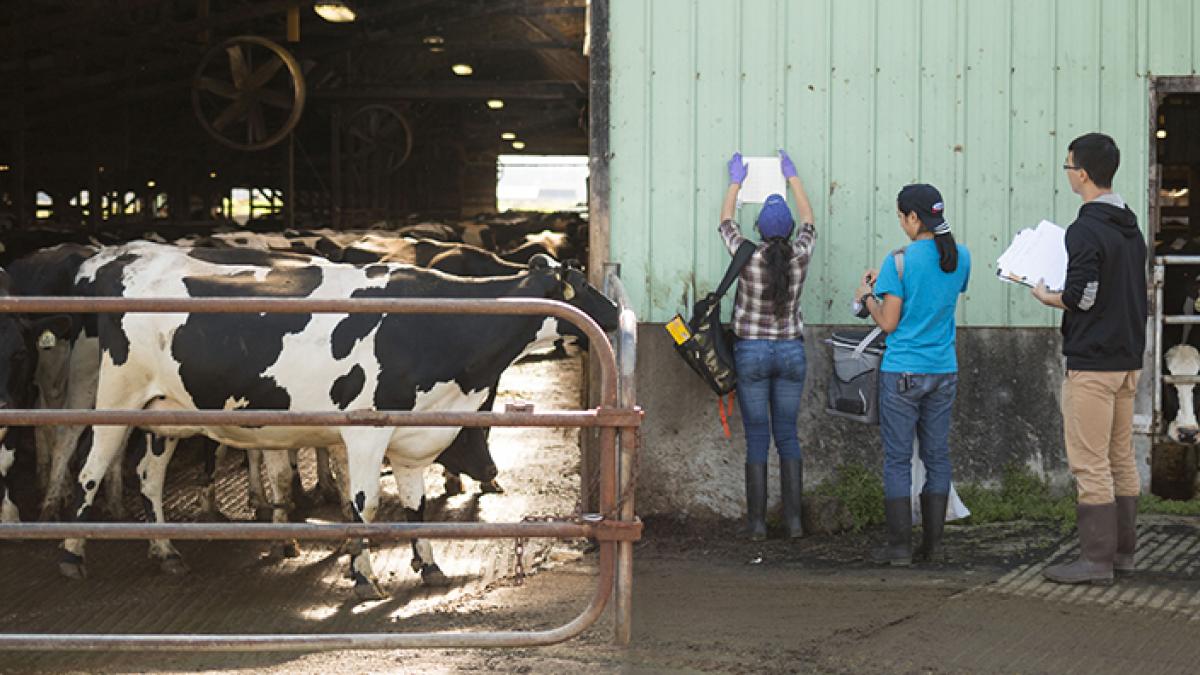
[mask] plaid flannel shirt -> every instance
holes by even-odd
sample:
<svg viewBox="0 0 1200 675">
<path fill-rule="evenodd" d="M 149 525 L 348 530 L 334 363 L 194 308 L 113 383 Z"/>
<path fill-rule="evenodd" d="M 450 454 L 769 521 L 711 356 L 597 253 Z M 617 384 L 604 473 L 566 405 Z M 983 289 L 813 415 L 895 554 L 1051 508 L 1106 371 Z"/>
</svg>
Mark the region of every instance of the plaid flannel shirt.
<svg viewBox="0 0 1200 675">
<path fill-rule="evenodd" d="M 763 253 L 767 244 L 759 243 L 755 252 L 740 274 L 733 314 L 733 330 L 741 339 L 758 339 L 781 340 L 803 338 L 803 324 L 799 300 L 811 255 L 815 232 L 813 223 L 800 224 L 792 245 L 791 269 L 788 307 L 782 318 L 775 317 L 773 304 L 767 295 L 769 280 L 769 271 Z M 737 223 L 731 219 L 720 223 L 719 232 L 732 256 L 745 239 Z"/>
</svg>

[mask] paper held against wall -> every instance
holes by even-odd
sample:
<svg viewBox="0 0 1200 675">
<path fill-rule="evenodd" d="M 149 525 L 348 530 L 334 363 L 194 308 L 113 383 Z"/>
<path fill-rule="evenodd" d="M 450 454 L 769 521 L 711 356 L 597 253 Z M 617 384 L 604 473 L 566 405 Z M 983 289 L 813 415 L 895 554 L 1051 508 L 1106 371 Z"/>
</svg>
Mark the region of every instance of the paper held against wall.
<svg viewBox="0 0 1200 675">
<path fill-rule="evenodd" d="M 780 165 L 780 160 L 778 156 L 768 156 L 764 157 L 744 157 L 744 161 L 748 166 L 748 172 L 739 194 L 740 201 L 744 203 L 763 203 L 769 195 L 777 193 L 787 199 L 786 190 L 786 181 L 781 172 Z"/>
<path fill-rule="evenodd" d="M 1036 286 L 1040 279 L 1044 279 L 1048 289 L 1057 292 L 1065 287 L 1068 258 L 1065 246 L 1065 229 L 1047 220 L 1042 220 L 1036 228 L 1026 228 L 1017 233 L 1010 245 L 997 260 L 997 276 L 1004 281 L 1023 284 L 1032 287 Z"/>
</svg>

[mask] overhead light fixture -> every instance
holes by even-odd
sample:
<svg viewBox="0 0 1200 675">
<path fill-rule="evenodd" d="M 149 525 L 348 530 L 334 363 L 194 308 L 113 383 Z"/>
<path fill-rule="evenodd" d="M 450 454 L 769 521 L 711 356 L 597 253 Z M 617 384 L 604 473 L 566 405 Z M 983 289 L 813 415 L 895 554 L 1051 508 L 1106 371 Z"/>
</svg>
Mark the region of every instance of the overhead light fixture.
<svg viewBox="0 0 1200 675">
<path fill-rule="evenodd" d="M 526 146 L 525 142 L 521 141 L 513 141 L 512 144 L 513 149 L 518 150 L 523 150 Z"/>
<path fill-rule="evenodd" d="M 442 36 L 434 34 L 425 36 L 422 40 L 424 44 L 432 46 L 443 45 L 444 43 L 444 39 Z"/>
<path fill-rule="evenodd" d="M 217 176 L 217 172 L 214 170 L 209 173 L 209 177 L 214 180 Z"/>
<path fill-rule="evenodd" d="M 1165 139 L 1167 136 L 1167 131 L 1164 129 L 1159 129 L 1156 133 L 1156 137 L 1159 139 Z"/>
<path fill-rule="evenodd" d="M 443 47 L 439 46 L 431 46 L 428 50 L 432 53 L 442 53 L 446 50 Z"/>
<path fill-rule="evenodd" d="M 105 167 L 103 165 L 99 165 L 101 166 L 98 166 L 98 173 L 102 173 L 105 171 Z"/>
<path fill-rule="evenodd" d="M 486 103 L 487 107 L 494 110 L 502 109 L 505 104 L 503 100 L 499 99 L 489 99 Z"/>
<path fill-rule="evenodd" d="M 461 63 L 452 65 L 451 70 L 455 75 L 465 77 L 473 74 L 473 68 L 468 64 L 463 64 Z"/>
<path fill-rule="evenodd" d="M 146 181 L 146 187 L 151 188 L 158 184 L 151 180 L 147 180 L 149 181 Z"/>
<path fill-rule="evenodd" d="M 514 132 L 503 132 L 501 135 L 501 139 L 507 141 L 515 140 L 517 136 Z"/>
<path fill-rule="evenodd" d="M 355 11 L 351 8 L 347 2 L 334 0 L 321 0 L 314 5 L 314 9 L 315 13 L 327 22 L 336 23 L 342 23 L 353 22 L 357 16 Z"/>
<path fill-rule="evenodd" d="M 10 165 L 6 164 L 0 164 L 0 172 L 6 172 L 10 170 L 11 169 Z"/>
</svg>

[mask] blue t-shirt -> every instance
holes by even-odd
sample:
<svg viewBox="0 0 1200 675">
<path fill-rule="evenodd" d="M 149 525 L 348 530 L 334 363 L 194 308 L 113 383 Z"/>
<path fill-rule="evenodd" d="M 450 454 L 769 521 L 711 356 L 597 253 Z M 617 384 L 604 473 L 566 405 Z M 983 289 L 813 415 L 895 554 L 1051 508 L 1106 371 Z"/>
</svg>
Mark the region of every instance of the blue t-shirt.
<svg viewBox="0 0 1200 675">
<path fill-rule="evenodd" d="M 937 248 L 934 240 L 916 240 L 905 249 L 903 279 L 898 278 L 894 257 L 890 252 L 882 264 L 874 290 L 880 297 L 891 294 L 903 300 L 900 320 L 895 331 L 887 337 L 881 369 L 888 372 L 941 374 L 957 372 L 956 345 L 956 305 L 959 294 L 966 291 L 970 270 L 970 256 L 965 246 L 958 245 L 958 263 L 955 272 L 947 273 L 941 270 Z"/>
</svg>

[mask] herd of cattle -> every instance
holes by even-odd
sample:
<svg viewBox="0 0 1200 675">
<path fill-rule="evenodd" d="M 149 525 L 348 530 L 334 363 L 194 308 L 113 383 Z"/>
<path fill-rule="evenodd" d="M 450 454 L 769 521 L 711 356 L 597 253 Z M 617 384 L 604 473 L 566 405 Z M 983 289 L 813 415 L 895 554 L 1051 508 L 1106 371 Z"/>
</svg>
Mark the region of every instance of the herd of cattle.
<svg viewBox="0 0 1200 675">
<path fill-rule="evenodd" d="M 490 408 L 503 370 L 526 354 L 571 340 L 585 344 L 581 332 L 569 322 L 549 318 L 487 315 L 110 313 L 73 315 L 0 315 L 0 407 L 196 410 L 352 411 L 357 410 L 466 411 Z M 513 228 L 420 225 L 397 232 L 305 231 L 277 235 L 231 232 L 168 242 L 143 240 L 107 246 L 68 243 L 40 249 L 10 261 L 0 273 L 0 293 L 25 296 L 389 298 L 549 298 L 574 304 L 607 330 L 615 329 L 617 309 L 571 261 L 583 233 L 578 220 L 572 229 L 505 237 Z M 102 493 L 109 513 L 120 513 L 123 458 L 130 453 L 148 521 L 163 522 L 163 490 L 167 467 L 181 438 L 195 437 L 250 453 L 252 503 L 278 522 L 289 520 L 298 448 L 319 447 L 321 486 L 337 493 L 350 519 L 370 523 L 379 505 L 381 466 L 388 461 L 408 520 L 424 516 L 424 469 L 437 460 L 453 478 L 462 472 L 497 490 L 486 429 L 391 427 L 155 427 L 132 435 L 128 426 L 38 427 L 35 438 L 37 484 L 43 496 L 40 518 L 89 520 Z M 382 597 L 365 541 L 351 541 L 347 547 L 356 596 Z M 0 428 L 0 514 L 7 523 L 19 518 L 9 484 L 18 446 Z M 429 585 L 445 581 L 426 541 L 413 541 L 413 567 Z M 84 578 L 84 540 L 64 541 L 60 570 L 67 577 Z M 187 571 L 178 552 L 167 539 L 150 541 L 150 554 L 168 573 Z M 273 499 L 267 500 L 259 471 L 260 456 Z M 210 475 L 206 504 L 215 511 Z"/>
</svg>

